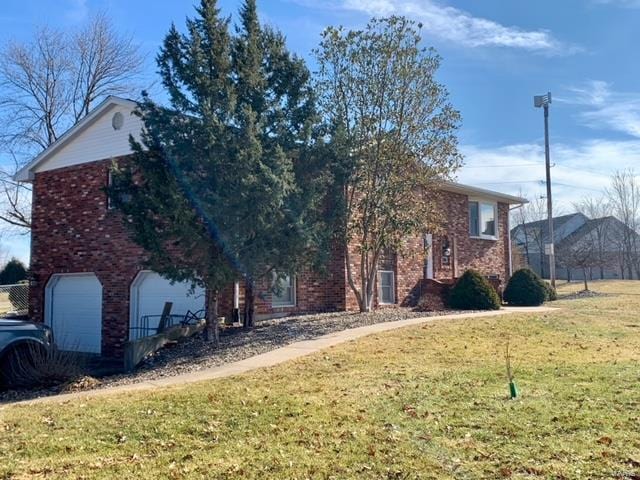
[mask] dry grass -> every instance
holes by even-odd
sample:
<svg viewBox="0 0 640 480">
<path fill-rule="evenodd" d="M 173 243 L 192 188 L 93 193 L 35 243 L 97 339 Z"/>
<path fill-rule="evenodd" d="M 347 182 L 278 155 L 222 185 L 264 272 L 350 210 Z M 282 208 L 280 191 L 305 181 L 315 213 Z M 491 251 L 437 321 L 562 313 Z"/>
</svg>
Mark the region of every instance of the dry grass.
<svg viewBox="0 0 640 480">
<path fill-rule="evenodd" d="M 564 310 L 544 315 L 520 315 L 435 323 L 373 336 L 271 369 L 227 379 L 168 390 L 54 405 L 8 407 L 0 412 L 0 478 L 244 478 L 267 479 L 344 478 L 397 479 L 430 478 L 640 478 L 640 319 L 640 282 L 593 283 L 594 289 L 618 295 L 556 302 Z M 503 351 L 506 335 L 510 338 L 515 379 L 522 393 L 518 400 L 509 401 Z M 575 286 L 561 286 L 561 293 Z"/>
</svg>

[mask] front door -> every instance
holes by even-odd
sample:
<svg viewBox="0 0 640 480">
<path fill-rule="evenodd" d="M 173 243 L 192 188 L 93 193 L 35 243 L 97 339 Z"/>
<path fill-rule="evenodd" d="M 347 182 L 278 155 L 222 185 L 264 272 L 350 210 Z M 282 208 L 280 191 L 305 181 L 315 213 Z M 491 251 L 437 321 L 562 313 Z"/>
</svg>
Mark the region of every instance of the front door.
<svg viewBox="0 0 640 480">
<path fill-rule="evenodd" d="M 429 279 L 433 279 L 434 275 L 433 254 L 433 234 L 425 234 L 424 240 L 425 256 L 425 278 Z"/>
</svg>

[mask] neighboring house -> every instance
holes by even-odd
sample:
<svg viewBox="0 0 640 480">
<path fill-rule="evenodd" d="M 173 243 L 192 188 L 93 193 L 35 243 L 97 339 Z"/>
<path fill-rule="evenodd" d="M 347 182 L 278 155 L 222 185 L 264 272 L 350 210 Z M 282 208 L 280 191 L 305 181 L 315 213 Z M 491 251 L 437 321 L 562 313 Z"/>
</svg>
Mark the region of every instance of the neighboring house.
<svg viewBox="0 0 640 480">
<path fill-rule="evenodd" d="M 155 273 L 143 269 L 144 251 L 131 241 L 120 214 L 111 208 L 106 193 L 112 162 L 130 155 L 129 134 L 138 137 L 142 128 L 141 120 L 132 113 L 136 103 L 110 96 L 55 143 L 16 174 L 16 180 L 33 183 L 33 202 L 31 256 L 30 313 L 33 319 L 51 325 L 58 343 L 64 348 L 121 358 L 126 341 L 137 337 L 142 319 L 154 315 L 156 323 L 166 301 L 174 302 L 172 313 L 181 315 L 204 308 L 204 292 L 197 288 L 192 293 L 188 284 L 172 283 Z M 452 279 L 468 268 L 475 268 L 487 276 L 504 281 L 510 274 L 509 205 L 525 202 L 520 198 L 453 183 L 443 183 L 438 197 L 446 222 L 440 235 L 426 235 L 408 239 L 404 255 L 386 254 L 380 265 L 376 305 L 410 304 L 422 290 L 425 279 Z M 288 278 L 276 296 L 269 285 L 262 285 L 256 304 L 257 318 L 307 312 L 357 310 L 357 302 L 347 283 L 344 255 L 334 251 L 325 273 L 306 271 Z M 231 284 L 221 299 L 221 315 L 242 304 L 242 289 Z"/>
<path fill-rule="evenodd" d="M 612 216 L 595 219 L 590 219 L 580 212 L 553 218 L 556 259 L 556 278 L 567 280 L 582 280 L 586 270 L 588 279 L 638 278 L 638 274 L 633 267 L 629 273 L 624 256 L 624 239 L 629 237 L 636 239 L 640 248 L 640 235 L 631 231 L 620 221 Z M 549 257 L 544 254 L 544 245 L 549 242 L 548 221 L 543 220 L 515 226 L 512 230 L 513 245 L 519 250 L 513 254 L 518 256 L 543 278 L 549 278 Z"/>
</svg>

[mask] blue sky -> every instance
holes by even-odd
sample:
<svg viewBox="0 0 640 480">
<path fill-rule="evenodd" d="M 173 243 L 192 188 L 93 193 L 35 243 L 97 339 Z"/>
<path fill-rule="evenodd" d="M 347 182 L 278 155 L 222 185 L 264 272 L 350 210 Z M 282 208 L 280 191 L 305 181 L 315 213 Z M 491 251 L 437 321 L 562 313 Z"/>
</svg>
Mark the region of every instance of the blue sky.
<svg viewBox="0 0 640 480">
<path fill-rule="evenodd" d="M 280 29 L 287 36 L 289 48 L 308 59 L 313 69 L 312 49 L 318 44 L 320 32 L 328 25 L 343 25 L 350 28 L 360 27 L 372 16 L 402 14 L 422 22 L 425 45 L 434 46 L 444 58 L 439 80 L 448 86 L 453 104 L 462 112 L 463 122 L 459 137 L 466 165 L 458 174 L 459 181 L 510 193 L 524 192 L 531 197 L 543 194 L 544 165 L 542 111 L 533 108 L 532 95 L 552 91 L 554 99 L 551 114 L 551 130 L 554 194 L 559 211 L 571 211 L 571 203 L 586 195 L 597 196 L 609 182 L 608 176 L 616 170 L 634 166 L 640 157 L 640 68 L 634 45 L 640 45 L 640 0 L 482 0 L 258 0 L 259 10 L 263 21 Z M 194 0 L 4 0 L 0 18 L 0 41 L 28 38 L 34 27 L 45 23 L 62 28 L 71 28 L 83 22 L 93 11 L 106 10 L 121 31 L 132 35 L 148 55 L 148 82 L 155 80 L 153 57 L 172 21 L 182 28 L 186 16 L 193 14 Z M 28 239 L 24 238 L 4 238 L 4 248 L 24 259 L 28 257 Z M 220 0 L 224 13 L 235 15 L 241 1 Z"/>
</svg>

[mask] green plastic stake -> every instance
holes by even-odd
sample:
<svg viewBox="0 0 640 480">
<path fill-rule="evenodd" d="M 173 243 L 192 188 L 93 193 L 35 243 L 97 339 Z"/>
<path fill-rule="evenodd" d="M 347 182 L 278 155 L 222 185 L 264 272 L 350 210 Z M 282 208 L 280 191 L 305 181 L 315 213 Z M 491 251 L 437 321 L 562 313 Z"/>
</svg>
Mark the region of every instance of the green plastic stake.
<svg viewBox="0 0 640 480">
<path fill-rule="evenodd" d="M 516 385 L 515 382 L 511 381 L 509 384 L 510 396 L 511 399 L 513 399 L 517 398 L 518 394 L 518 390 Z"/>
</svg>

